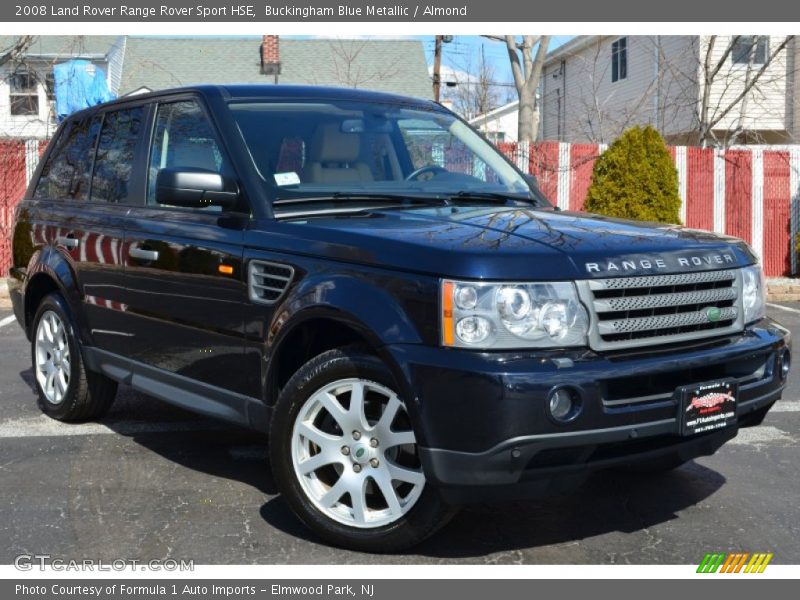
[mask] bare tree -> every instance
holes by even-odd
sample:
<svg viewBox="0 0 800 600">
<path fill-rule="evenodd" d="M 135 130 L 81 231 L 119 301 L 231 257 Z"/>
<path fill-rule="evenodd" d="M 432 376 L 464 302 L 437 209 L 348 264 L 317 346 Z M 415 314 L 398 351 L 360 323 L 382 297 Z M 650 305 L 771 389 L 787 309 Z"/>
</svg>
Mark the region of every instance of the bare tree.
<svg viewBox="0 0 800 600">
<path fill-rule="evenodd" d="M 362 59 L 368 52 L 367 46 L 368 40 L 350 40 L 338 39 L 329 41 L 328 44 L 332 60 L 334 75 L 337 82 L 341 85 L 354 88 L 366 87 L 377 82 L 390 80 L 397 75 L 399 68 L 398 58 L 376 66 L 369 61 Z"/>
<path fill-rule="evenodd" d="M 794 36 L 771 38 L 746 36 L 627 36 L 627 52 L 635 54 L 636 71 L 630 73 L 636 84 L 628 85 L 612 80 L 613 55 L 610 36 L 605 36 L 571 54 L 565 62 L 570 84 L 565 88 L 558 65 L 549 65 L 543 89 L 544 118 L 550 137 L 556 134 L 548 123 L 558 123 L 559 139 L 608 143 L 629 126 L 647 124 L 654 125 L 670 143 L 727 146 L 738 143 L 761 143 L 781 141 L 790 133 L 785 111 L 795 110 L 786 98 L 792 98 L 796 69 L 800 66 L 791 60 L 789 49 Z"/>
<path fill-rule="evenodd" d="M 464 65 L 454 64 L 455 68 L 448 77 L 448 83 L 453 83 L 452 87 L 445 87 L 447 99 L 451 101 L 456 112 L 468 120 L 491 111 L 501 105 L 503 98 L 503 86 L 496 82 L 496 69 L 486 61 L 483 49 L 481 49 L 477 66 L 473 67 L 471 58 Z"/>
<path fill-rule="evenodd" d="M 7 47 L 3 49 L 0 49 L 0 66 L 10 63 L 14 64 L 19 61 L 20 58 L 24 56 L 28 49 L 34 41 L 34 36 L 21 36 L 17 38 Z"/>
<path fill-rule="evenodd" d="M 537 93 L 540 79 L 550 40 L 550 36 L 537 36 L 525 35 L 518 40 L 516 36 L 484 36 L 490 39 L 505 42 L 519 102 L 518 121 L 518 140 L 522 142 L 531 142 L 537 140 L 539 121 L 537 109 Z"/>
<path fill-rule="evenodd" d="M 78 58 L 87 54 L 87 36 L 64 36 L 59 47 L 49 54 L 40 54 L 34 45 L 39 40 L 39 36 L 20 36 L 15 38 L 4 48 L 0 48 L 0 71 L 11 87 L 10 95 L 24 98 L 16 106 L 28 109 L 26 121 L 6 121 L 0 131 L 0 136 L 17 137 L 49 137 L 55 129 L 54 67 L 60 62 L 73 58 Z M 40 88 L 44 88 L 44 96 L 40 97 Z M 17 87 L 24 88 L 15 93 Z M 39 108 L 43 104 L 44 111 Z M 23 100 L 26 95 L 28 100 Z"/>
<path fill-rule="evenodd" d="M 745 132 L 749 104 L 758 100 L 766 91 L 763 87 L 776 81 L 776 74 L 771 72 L 771 67 L 785 50 L 795 36 L 791 35 L 785 36 L 781 42 L 771 49 L 765 47 L 761 58 L 756 66 L 756 55 L 759 50 L 759 36 L 731 36 L 719 55 L 714 51 L 718 49 L 718 36 L 713 35 L 708 37 L 702 59 L 702 75 L 700 100 L 698 111 L 697 133 L 701 145 L 730 145 L 739 140 Z M 741 45 L 747 54 L 743 69 L 731 69 L 728 64 L 737 45 Z M 722 141 L 715 131 L 729 116 L 738 112 L 738 118 L 733 129 L 725 128 L 729 132 Z M 781 79 L 786 75 L 785 70 L 777 74 Z"/>
<path fill-rule="evenodd" d="M 639 89 L 635 97 L 622 99 L 613 88 L 609 89 L 607 83 L 611 76 L 606 47 L 601 38 L 578 59 L 570 63 L 567 70 L 570 74 L 569 90 L 578 92 L 573 99 L 574 104 L 581 108 L 573 114 L 566 115 L 566 108 L 559 107 L 560 114 L 554 115 L 562 121 L 559 128 L 563 138 L 569 130 L 579 132 L 582 139 L 601 144 L 611 142 L 620 133 L 632 125 L 641 123 L 644 119 L 656 125 L 657 118 L 652 116 L 656 89 L 659 85 L 659 78 L 650 79 L 643 89 Z M 563 83 L 552 84 L 557 86 L 555 91 L 565 98 L 568 92 Z M 554 82 L 567 76 L 560 66 L 552 78 Z"/>
</svg>

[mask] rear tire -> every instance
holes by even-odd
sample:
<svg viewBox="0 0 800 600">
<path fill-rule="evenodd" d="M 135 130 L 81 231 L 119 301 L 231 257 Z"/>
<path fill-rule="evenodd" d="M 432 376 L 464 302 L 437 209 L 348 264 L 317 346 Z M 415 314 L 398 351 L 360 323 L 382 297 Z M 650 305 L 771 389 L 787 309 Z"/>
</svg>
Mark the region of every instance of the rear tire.
<svg viewBox="0 0 800 600">
<path fill-rule="evenodd" d="M 282 390 L 276 403 L 270 430 L 270 453 L 273 472 L 278 489 L 299 519 L 327 543 L 358 551 L 388 553 L 404 550 L 422 541 L 448 522 L 455 510 L 443 502 L 436 489 L 426 483 L 421 464 L 416 456 L 416 440 L 403 402 L 394 391 L 396 384 L 389 370 L 378 358 L 355 349 L 346 348 L 328 351 L 314 358 L 299 369 Z"/>
<path fill-rule="evenodd" d="M 78 337 L 65 301 L 59 294 L 50 294 L 43 299 L 36 312 L 32 328 L 31 347 L 33 374 L 38 397 L 37 403 L 42 412 L 55 419 L 67 422 L 78 422 L 96 419 L 102 415 L 110 408 L 116 395 L 117 383 L 101 374 L 88 371 L 83 361 Z"/>
</svg>

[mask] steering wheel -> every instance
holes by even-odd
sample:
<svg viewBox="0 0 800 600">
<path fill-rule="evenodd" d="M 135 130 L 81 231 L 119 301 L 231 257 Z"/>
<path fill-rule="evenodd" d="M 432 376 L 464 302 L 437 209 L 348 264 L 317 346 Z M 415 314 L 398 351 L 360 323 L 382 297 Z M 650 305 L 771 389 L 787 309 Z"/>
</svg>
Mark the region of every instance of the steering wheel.
<svg viewBox="0 0 800 600">
<path fill-rule="evenodd" d="M 448 170 L 438 165 L 427 165 L 422 167 L 415 170 L 411 173 L 404 179 L 407 181 L 411 181 L 419 178 L 422 174 L 430 173 L 435 175 L 441 173 L 446 172 Z"/>
</svg>

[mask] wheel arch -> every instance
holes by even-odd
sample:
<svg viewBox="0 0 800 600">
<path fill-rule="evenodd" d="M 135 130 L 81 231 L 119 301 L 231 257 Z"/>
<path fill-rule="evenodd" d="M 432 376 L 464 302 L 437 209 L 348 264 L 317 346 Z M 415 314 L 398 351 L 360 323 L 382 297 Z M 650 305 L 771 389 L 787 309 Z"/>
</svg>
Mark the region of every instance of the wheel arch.
<svg viewBox="0 0 800 600">
<path fill-rule="evenodd" d="M 63 297 L 70 312 L 70 316 L 75 319 L 77 314 L 76 307 L 80 299 L 72 269 L 65 259 L 56 251 L 49 249 L 45 249 L 29 270 L 24 287 L 24 330 L 30 340 L 32 323 L 37 309 L 43 299 L 49 294 L 56 292 Z"/>
<path fill-rule="evenodd" d="M 398 385 L 398 392 L 406 397 L 410 389 L 402 370 L 385 347 L 383 340 L 362 321 L 351 313 L 323 306 L 317 306 L 308 308 L 298 313 L 289 321 L 284 324 L 268 345 L 268 356 L 266 378 L 267 400 L 268 404 L 273 404 L 280 390 L 303 364 L 326 351 L 338 348 L 351 347 L 358 347 L 380 359 L 390 370 Z"/>
</svg>

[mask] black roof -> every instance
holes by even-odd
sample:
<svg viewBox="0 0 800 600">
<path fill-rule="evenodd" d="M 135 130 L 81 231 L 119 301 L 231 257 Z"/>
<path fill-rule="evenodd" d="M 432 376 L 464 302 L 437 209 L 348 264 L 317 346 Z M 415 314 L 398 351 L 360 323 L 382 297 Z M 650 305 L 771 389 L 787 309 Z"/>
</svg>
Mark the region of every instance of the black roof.
<svg viewBox="0 0 800 600">
<path fill-rule="evenodd" d="M 442 106 L 432 101 L 384 92 L 353 88 L 300 85 L 250 84 L 216 85 L 203 85 L 182 87 L 126 96 L 73 113 L 68 118 L 79 116 L 110 106 L 141 102 L 161 97 L 185 93 L 193 93 L 209 97 L 221 97 L 227 100 L 267 99 L 306 100 L 310 99 L 343 100 L 389 103 L 430 110 L 445 110 Z"/>
</svg>

